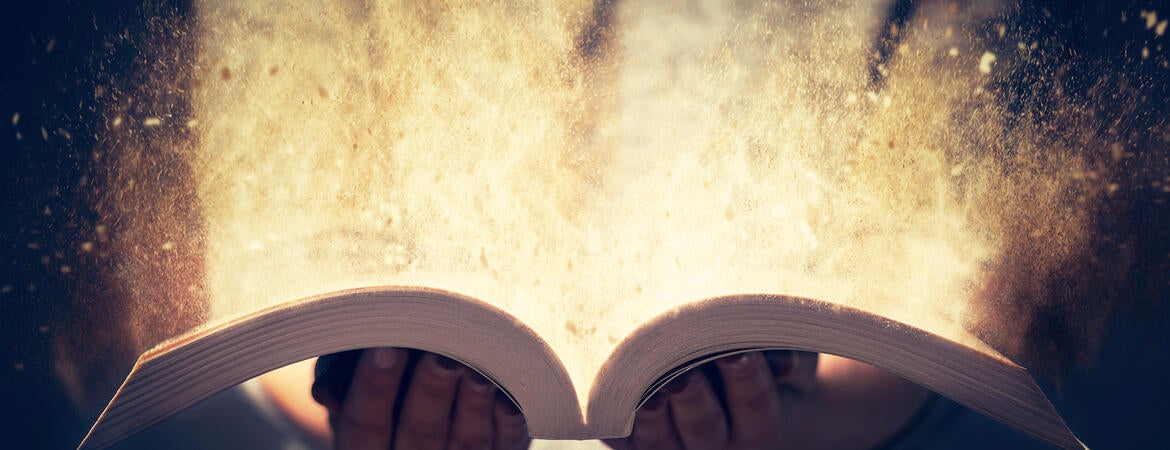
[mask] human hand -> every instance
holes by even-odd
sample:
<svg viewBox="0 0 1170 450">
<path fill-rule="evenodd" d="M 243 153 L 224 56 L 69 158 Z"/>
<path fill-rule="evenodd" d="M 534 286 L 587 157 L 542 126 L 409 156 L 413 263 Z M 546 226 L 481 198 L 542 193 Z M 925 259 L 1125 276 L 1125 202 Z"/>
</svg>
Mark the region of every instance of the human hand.
<svg viewBox="0 0 1170 450">
<path fill-rule="evenodd" d="M 318 360 L 317 375 L 312 387 L 313 398 L 328 409 L 336 449 L 484 449 L 507 450 L 527 448 L 530 442 L 524 418 L 513 402 L 500 392 L 495 385 L 478 373 L 453 360 L 435 354 L 394 348 L 379 348 L 324 356 Z"/>
<path fill-rule="evenodd" d="M 771 352 L 748 352 L 722 358 L 713 363 L 691 370 L 673 380 L 655 394 L 637 411 L 632 434 L 627 438 L 604 440 L 606 444 L 616 450 L 674 449 L 682 450 L 711 449 L 775 449 L 784 447 L 786 435 L 814 389 L 818 354 L 789 351 Z"/>
</svg>

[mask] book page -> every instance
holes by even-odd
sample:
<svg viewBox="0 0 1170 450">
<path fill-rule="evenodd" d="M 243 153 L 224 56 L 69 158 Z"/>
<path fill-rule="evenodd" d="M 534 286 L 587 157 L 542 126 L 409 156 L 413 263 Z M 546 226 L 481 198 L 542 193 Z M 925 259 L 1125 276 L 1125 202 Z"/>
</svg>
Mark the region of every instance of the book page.
<svg viewBox="0 0 1170 450">
<path fill-rule="evenodd" d="M 562 358 L 582 398 L 608 352 L 636 325 L 678 304 L 718 295 L 759 292 L 804 296 L 858 307 L 959 340 L 987 322 L 1012 323 L 986 311 L 984 297 L 1022 267 L 1037 273 L 1063 264 L 1083 242 L 1093 208 L 1084 161 L 1046 151 L 1053 143 L 1082 139 L 1008 123 L 1007 105 L 990 91 L 994 78 L 1011 70 L 1007 56 L 988 51 L 990 40 L 1020 37 L 980 33 L 995 11 L 925 10 L 902 35 L 895 57 L 873 72 L 874 44 L 890 32 L 885 1 L 773 2 L 766 6 L 709 1 L 687 3 L 617 2 L 611 11 L 586 1 L 391 5 L 379 1 L 324 5 L 206 0 L 197 3 L 199 54 L 191 100 L 198 146 L 189 163 L 203 218 L 207 291 L 213 320 L 324 292 L 367 285 L 426 285 L 476 297 L 508 311 L 540 334 Z"/>
</svg>

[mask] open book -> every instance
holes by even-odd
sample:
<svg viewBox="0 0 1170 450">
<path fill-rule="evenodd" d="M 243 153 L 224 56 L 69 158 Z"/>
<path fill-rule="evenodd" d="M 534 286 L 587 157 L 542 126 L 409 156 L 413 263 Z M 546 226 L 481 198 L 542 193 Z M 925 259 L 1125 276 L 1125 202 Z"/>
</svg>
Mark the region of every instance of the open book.
<svg viewBox="0 0 1170 450">
<path fill-rule="evenodd" d="M 684 370 L 730 352 L 761 349 L 795 349 L 834 354 L 873 364 L 921 385 L 1004 424 L 1062 449 L 1084 449 L 1027 372 L 1006 359 L 865 311 L 809 299 L 772 295 L 738 295 L 712 298 L 681 306 L 650 321 L 622 340 L 597 375 L 586 399 L 579 399 L 563 364 L 541 338 L 506 312 L 478 300 L 440 290 L 411 287 L 375 287 L 331 293 L 277 306 L 170 340 L 144 354 L 78 448 L 103 448 L 142 430 L 219 391 L 276 368 L 319 355 L 360 348 L 387 346 L 416 348 L 449 356 L 478 370 L 508 393 L 523 411 L 533 438 L 582 439 L 626 436 L 631 432 L 635 411 L 656 389 Z"/>
</svg>

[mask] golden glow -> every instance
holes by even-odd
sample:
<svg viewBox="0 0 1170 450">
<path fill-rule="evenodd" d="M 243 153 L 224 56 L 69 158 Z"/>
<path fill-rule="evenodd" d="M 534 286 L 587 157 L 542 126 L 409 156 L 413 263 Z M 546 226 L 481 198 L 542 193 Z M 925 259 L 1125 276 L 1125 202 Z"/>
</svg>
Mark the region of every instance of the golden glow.
<svg viewBox="0 0 1170 450">
<path fill-rule="evenodd" d="M 193 104 L 197 151 L 190 156 L 206 232 L 206 281 L 213 320 L 329 290 L 372 284 L 426 285 L 475 296 L 508 310 L 543 336 L 560 356 L 583 394 L 598 366 L 622 336 L 650 317 L 679 304 L 715 295 L 749 292 L 796 294 L 864 308 L 949 336 L 981 324 L 975 300 L 993 274 L 1015 236 L 1034 234 L 1043 241 L 1029 261 L 1059 261 L 1084 239 L 1090 199 L 1074 197 L 1084 163 L 1056 154 L 1044 134 L 1005 125 L 1005 107 L 984 87 L 1003 63 L 973 40 L 945 25 L 908 29 L 881 90 L 869 87 L 871 47 L 887 6 L 878 2 L 782 2 L 734 7 L 726 2 L 619 2 L 609 45 L 596 61 L 580 57 L 577 41 L 594 14 L 588 2 L 441 3 L 225 1 L 198 2 L 200 47 Z"/>
</svg>

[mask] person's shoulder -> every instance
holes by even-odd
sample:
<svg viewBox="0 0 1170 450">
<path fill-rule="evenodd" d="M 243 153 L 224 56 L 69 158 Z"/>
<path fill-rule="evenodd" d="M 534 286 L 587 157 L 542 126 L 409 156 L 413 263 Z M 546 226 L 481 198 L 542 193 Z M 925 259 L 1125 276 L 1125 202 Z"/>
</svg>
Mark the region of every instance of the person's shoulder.
<svg viewBox="0 0 1170 450">
<path fill-rule="evenodd" d="M 902 433 L 874 450 L 924 450 L 931 449 L 964 450 L 979 450 L 991 448 L 1006 448 L 1022 450 L 1038 450 L 1051 448 L 1046 445 L 941 396 L 936 395 L 908 425 Z"/>
<path fill-rule="evenodd" d="M 214 395 L 147 429 L 142 432 L 119 443 L 113 448 L 121 450 L 155 449 L 164 448 L 175 450 L 219 448 L 225 449 L 240 448 L 275 448 L 297 450 L 317 450 L 312 443 L 302 438 L 280 414 L 273 403 L 255 381 L 249 381 Z"/>
</svg>

